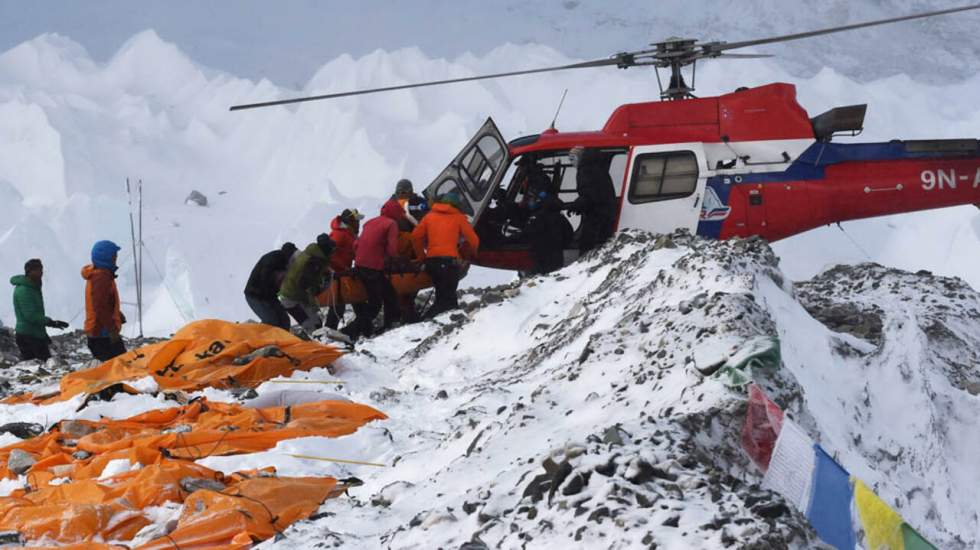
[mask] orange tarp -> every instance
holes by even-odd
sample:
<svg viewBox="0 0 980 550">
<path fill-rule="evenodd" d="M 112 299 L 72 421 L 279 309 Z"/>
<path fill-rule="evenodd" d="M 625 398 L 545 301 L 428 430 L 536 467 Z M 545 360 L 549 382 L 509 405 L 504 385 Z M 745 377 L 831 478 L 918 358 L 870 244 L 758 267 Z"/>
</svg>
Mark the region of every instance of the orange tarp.
<svg viewBox="0 0 980 550">
<path fill-rule="evenodd" d="M 239 324 L 216 320 L 203 320 L 189 324 L 176 333 L 171 340 L 133 350 L 93 368 L 77 371 L 62 377 L 59 394 L 48 398 L 46 402 L 62 401 L 80 394 L 93 394 L 117 383 L 152 376 L 161 389 L 192 391 L 204 388 L 254 387 L 269 379 L 332 364 L 343 353 L 333 346 L 302 340 L 279 328 L 261 324 Z M 15 396 L 4 403 L 25 402 L 25 396 Z M 266 353 L 252 353 L 263 348 Z"/>
<path fill-rule="evenodd" d="M 368 422 L 387 418 L 384 414 L 369 406 L 345 401 L 318 401 L 290 406 L 255 409 L 236 404 L 211 402 L 201 399 L 184 406 L 152 411 L 123 420 L 104 419 L 100 421 L 73 420 L 61 422 L 47 434 L 0 448 L 0 477 L 15 477 L 7 468 L 8 457 L 15 448 L 29 453 L 37 461 L 27 472 L 29 482 L 36 487 L 44 486 L 51 478 L 68 476 L 76 480 L 98 477 L 110 460 L 126 458 L 133 464 L 153 465 L 163 457 L 195 459 L 211 456 L 256 452 L 270 449 L 283 440 L 311 436 L 338 437 L 352 433 Z M 71 455 L 81 450 L 92 456 L 77 461 Z M 88 432 L 77 438 L 64 431 Z"/>
<path fill-rule="evenodd" d="M 175 541 L 179 548 L 245 548 L 310 515 L 324 499 L 335 495 L 336 481 L 332 478 L 252 478 L 247 472 L 226 476 L 189 461 L 203 457 L 268 450 L 284 439 L 308 436 L 335 437 L 351 433 L 369 421 L 387 418 L 384 414 L 366 405 L 340 401 L 320 401 L 289 406 L 254 409 L 235 404 L 209 402 L 201 399 L 184 406 L 152 411 L 123 420 L 64 420 L 44 435 L 0 449 L 0 474 L 12 477 L 6 466 L 10 453 L 16 448 L 28 453 L 38 461 L 25 473 L 29 486 L 0 499 L 0 530 L 16 530 L 25 540 L 49 540 L 67 544 L 109 541 L 128 541 L 151 522 L 140 510 L 168 502 L 184 502 L 184 509 L 175 532 L 148 544 L 146 548 L 172 548 Z M 188 496 L 180 481 L 189 478 L 218 481 L 226 485 L 225 491 L 199 490 Z M 140 468 L 103 479 L 98 479 L 112 460 L 125 459 Z M 51 485 L 54 478 L 69 479 L 66 483 Z M 79 450 L 91 455 L 76 459 Z"/>
<path fill-rule="evenodd" d="M 186 499 L 176 530 L 163 537 L 137 548 L 143 550 L 172 549 L 176 546 L 182 549 L 231 549 L 250 548 L 254 542 L 270 538 L 296 521 L 309 517 L 325 499 L 337 494 L 335 478 L 258 478 L 245 480 L 222 492 L 202 490 L 196 492 Z"/>
<path fill-rule="evenodd" d="M 355 276 L 345 275 L 336 278 L 328 289 L 317 296 L 320 306 L 331 306 L 336 304 L 338 292 L 342 302 L 346 304 L 359 304 L 367 301 L 367 294 L 363 285 Z M 401 296 L 410 295 L 423 289 L 432 287 L 431 277 L 423 271 L 418 273 L 396 273 L 389 276 L 397 295 Z"/>
<path fill-rule="evenodd" d="M 278 478 L 266 473 L 260 477 L 238 474 L 229 476 L 189 462 L 163 459 L 160 463 L 102 480 L 83 480 L 33 491 L 17 490 L 11 496 L 0 498 L 0 530 L 18 532 L 25 541 L 47 540 L 63 544 L 79 544 L 83 547 L 108 547 L 94 545 L 94 541 L 127 542 L 152 521 L 141 510 L 148 506 L 158 506 L 168 502 L 183 502 L 184 506 L 176 529 L 167 535 L 140 548 L 173 548 L 173 542 L 181 548 L 240 548 L 270 537 L 294 522 L 309 517 L 324 500 L 341 493 L 334 478 Z M 226 487 L 220 491 L 200 488 L 189 495 L 179 482 L 188 478 L 215 481 Z"/>
<path fill-rule="evenodd" d="M 331 400 L 260 409 L 199 399 L 182 406 L 154 410 L 122 420 L 64 420 L 40 436 L 0 448 L 0 478 L 16 477 L 8 468 L 10 456 L 17 449 L 37 461 L 26 470 L 27 487 L 0 499 L 0 531 L 15 530 L 26 542 L 46 541 L 75 548 L 111 548 L 130 541 L 153 521 L 142 510 L 169 502 L 185 503 L 175 530 L 146 544 L 144 548 L 245 548 L 312 514 L 325 499 L 341 494 L 346 487 L 332 478 L 277 478 L 266 472 L 241 472 L 227 476 L 191 462 L 202 457 L 264 451 L 287 439 L 310 436 L 336 437 L 352 433 L 368 422 L 388 417 L 367 405 Z M 186 326 L 169 341 L 140 348 L 94 368 L 69 374 L 61 380 L 61 393 L 49 398 L 50 402 L 97 392 L 136 391 L 122 382 L 151 375 L 163 390 L 192 390 L 208 387 L 254 386 L 273 377 L 331 364 L 341 353 L 333 347 L 300 340 L 285 331 L 264 325 L 201 321 Z M 98 479 L 112 460 L 126 459 L 132 469 L 106 479 Z M 180 483 L 187 480 L 222 483 L 201 489 Z M 18 396 L 19 403 L 32 400 L 31 396 Z M 141 541 L 158 533 L 140 535 Z"/>
</svg>

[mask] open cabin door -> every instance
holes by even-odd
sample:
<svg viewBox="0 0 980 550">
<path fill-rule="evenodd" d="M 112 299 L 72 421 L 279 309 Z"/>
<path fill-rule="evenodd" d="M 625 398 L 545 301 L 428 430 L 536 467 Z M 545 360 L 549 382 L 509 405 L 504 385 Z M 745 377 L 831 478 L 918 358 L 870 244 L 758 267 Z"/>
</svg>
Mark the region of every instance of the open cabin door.
<svg viewBox="0 0 980 550">
<path fill-rule="evenodd" d="M 475 225 L 507 170 L 509 153 L 507 144 L 492 119 L 489 117 L 477 133 L 453 160 L 423 192 L 430 204 L 434 203 L 440 196 L 455 190 L 461 198 L 463 211 Z"/>
<path fill-rule="evenodd" d="M 696 232 L 705 192 L 706 178 L 706 163 L 702 143 L 697 143 L 639 146 L 633 149 L 629 166 L 625 193 L 617 229 L 634 228 L 657 233 L 669 233 L 685 227 L 692 233 Z"/>
</svg>

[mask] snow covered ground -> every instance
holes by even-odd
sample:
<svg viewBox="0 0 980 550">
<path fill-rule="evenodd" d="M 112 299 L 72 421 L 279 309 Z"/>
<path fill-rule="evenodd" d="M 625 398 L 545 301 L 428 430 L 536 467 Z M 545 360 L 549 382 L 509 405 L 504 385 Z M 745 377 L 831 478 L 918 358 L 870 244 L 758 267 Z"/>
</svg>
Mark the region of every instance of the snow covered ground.
<svg viewBox="0 0 980 550">
<path fill-rule="evenodd" d="M 245 320 L 250 314 L 239 294 L 253 262 L 262 253 L 284 241 L 310 242 L 344 206 L 374 213 L 397 179 L 407 176 L 421 186 L 434 176 L 486 117 L 492 115 L 508 137 L 537 132 L 547 125 L 563 88 L 570 92 L 557 126 L 565 130 L 599 128 L 617 104 L 651 98 L 657 89 L 652 73 L 609 69 L 526 77 L 232 114 L 226 108 L 235 103 L 570 62 L 569 58 L 545 45 L 502 45 L 481 56 L 466 54 L 450 59 L 431 58 L 417 48 L 375 52 L 356 58 L 344 54 L 324 64 L 301 90 L 284 89 L 267 80 L 253 82 L 202 66 L 150 30 L 128 40 L 107 62 L 95 61 L 80 45 L 61 35 L 42 35 L 0 54 L 0 264 L 14 274 L 29 256 L 46 261 L 46 300 L 50 315 L 81 324 L 83 283 L 78 273 L 94 240 L 111 238 L 123 246 L 120 284 L 128 318 L 136 319 L 124 178 L 142 178 L 145 191 L 145 321 L 148 334 L 165 335 L 189 320 L 212 317 Z M 802 104 L 813 114 L 839 104 L 871 103 L 863 140 L 976 136 L 980 111 L 973 99 L 980 90 L 980 77 L 972 76 L 941 87 L 900 75 L 862 83 L 827 68 L 808 78 L 795 78 L 775 60 L 706 63 L 698 71 L 699 92 L 707 95 L 772 81 L 795 81 Z M 892 266 L 959 276 L 976 286 L 980 283 L 976 259 L 978 214 L 972 206 L 847 224 L 844 229 L 824 228 L 775 246 L 791 279 L 805 278 L 835 263 L 873 260 Z M 469 284 L 505 281 L 507 273 L 475 270 Z M 183 204 L 191 190 L 203 192 L 210 202 L 206 208 Z M 0 321 L 13 322 L 10 300 L 0 300 Z M 138 327 L 132 321 L 125 330 L 133 335 Z"/>
<path fill-rule="evenodd" d="M 971 426 L 979 413 L 980 378 L 975 370 L 980 329 L 980 295 L 959 280 L 868 265 L 837 268 L 804 283 L 790 284 L 769 247 L 759 240 L 712 242 L 685 236 L 659 237 L 631 230 L 597 253 L 557 273 L 466 294 L 464 309 L 425 323 L 403 327 L 369 341 L 336 363 L 332 374 L 323 369 L 293 375 L 294 380 L 340 379 L 343 385 L 301 384 L 299 390 L 338 394 L 383 410 L 390 418 L 345 437 L 289 439 L 268 452 L 202 459 L 202 465 L 225 472 L 275 465 L 280 475 L 356 476 L 365 482 L 348 497 L 327 501 L 313 520 L 298 523 L 267 547 L 411 548 L 421 546 L 492 548 L 585 546 L 594 547 L 723 548 L 735 543 L 788 548 L 813 548 L 817 543 L 805 519 L 759 485 L 761 478 L 738 444 L 746 393 L 705 372 L 761 338 L 778 337 L 783 359 L 778 369 L 754 369 L 752 376 L 778 404 L 849 471 L 862 479 L 939 548 L 972 549 L 980 539 L 974 488 L 979 480 L 971 459 L 980 449 L 980 438 Z M 0 406 L 0 424 L 14 419 L 49 425 L 63 418 L 118 418 L 168 405 L 161 397 L 121 395 L 75 412 L 79 403 Z M 333 464 L 286 455 L 320 456 L 385 464 L 384 468 Z M 274 397 L 285 385 L 267 382 L 258 388 L 259 396 Z M 214 402 L 234 400 L 229 392 L 209 389 L 201 393 Z"/>
</svg>

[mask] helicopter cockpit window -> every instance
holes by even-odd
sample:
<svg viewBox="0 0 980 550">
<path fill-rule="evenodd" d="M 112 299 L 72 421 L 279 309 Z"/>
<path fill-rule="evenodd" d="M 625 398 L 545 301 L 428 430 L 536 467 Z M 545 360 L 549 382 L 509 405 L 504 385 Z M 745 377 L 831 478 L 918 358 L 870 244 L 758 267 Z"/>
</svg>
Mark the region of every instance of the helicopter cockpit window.
<svg viewBox="0 0 980 550">
<path fill-rule="evenodd" d="M 630 203 L 640 203 L 676 199 L 690 196 L 696 190 L 699 172 L 695 153 L 688 151 L 665 153 L 654 153 L 641 155 L 635 159 L 629 192 Z"/>
<path fill-rule="evenodd" d="M 504 168 L 500 166 L 504 152 L 497 140 L 490 136 L 486 136 L 479 140 L 476 147 L 469 150 L 460 162 L 459 173 L 464 188 L 471 199 L 479 202 L 487 193 L 495 171 Z"/>
</svg>

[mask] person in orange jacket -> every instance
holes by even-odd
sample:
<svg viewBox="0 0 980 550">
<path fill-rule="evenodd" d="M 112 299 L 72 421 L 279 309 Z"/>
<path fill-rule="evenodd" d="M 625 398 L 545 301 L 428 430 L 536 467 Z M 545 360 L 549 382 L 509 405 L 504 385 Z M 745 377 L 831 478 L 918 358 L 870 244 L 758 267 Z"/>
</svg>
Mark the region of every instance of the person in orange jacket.
<svg viewBox="0 0 980 550">
<path fill-rule="evenodd" d="M 85 299 L 86 305 L 86 316 L 84 329 L 88 337 L 88 347 L 94 357 L 103 362 L 127 352 L 120 333 L 125 319 L 120 310 L 120 301 L 115 281 L 117 268 L 116 261 L 120 247 L 111 241 L 103 240 L 94 244 L 91 254 L 92 263 L 82 268 L 81 275 L 86 281 Z"/>
<path fill-rule="evenodd" d="M 426 315 L 431 317 L 452 309 L 458 308 L 457 291 L 460 275 L 460 239 L 462 238 L 472 254 L 476 254 L 479 244 L 479 239 L 466 217 L 460 211 L 461 199 L 457 191 L 451 191 L 439 197 L 437 203 L 412 232 L 413 247 L 417 258 L 424 261 L 425 269 L 432 279 L 435 290 L 435 303 Z"/>
</svg>

